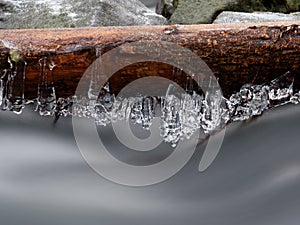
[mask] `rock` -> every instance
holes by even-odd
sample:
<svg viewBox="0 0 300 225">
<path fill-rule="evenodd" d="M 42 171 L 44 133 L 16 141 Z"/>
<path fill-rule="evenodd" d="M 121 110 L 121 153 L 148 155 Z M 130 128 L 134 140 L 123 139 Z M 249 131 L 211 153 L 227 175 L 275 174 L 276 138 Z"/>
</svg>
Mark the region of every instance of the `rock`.
<svg viewBox="0 0 300 225">
<path fill-rule="evenodd" d="M 156 6 L 156 13 L 157 13 L 164 16 L 165 18 L 169 19 L 174 12 L 174 9 L 173 0 L 159 0 L 157 5 Z"/>
<path fill-rule="evenodd" d="M 156 6 L 160 0 L 140 0 L 145 6 L 149 8 L 153 11 L 155 11 L 156 7 Z"/>
<path fill-rule="evenodd" d="M 171 17 L 169 22 L 173 24 L 188 24 L 207 23 L 211 23 L 217 16 L 220 12 L 225 11 L 253 12 L 256 11 L 269 11 L 285 13 L 294 12 L 300 10 L 300 0 L 209 0 L 211 1 L 203 0 L 174 0 L 174 5 L 178 5 L 175 11 Z"/>
<path fill-rule="evenodd" d="M 155 13 L 138 0 L 100 0 L 91 0 L 87 1 L 83 0 L 11 0 L 3 1 L 0 0 L 0 29 L 27 28 L 38 28 L 61 27 L 112 26 L 146 25 L 161 25 L 166 23 L 166 19 L 162 16 Z"/>
<path fill-rule="evenodd" d="M 250 22 L 248 23 L 264 22 L 285 21 L 293 21 L 300 20 L 300 12 L 288 14 L 279 13 L 265 12 L 246 13 L 238 12 L 224 11 L 219 15 L 213 23 L 219 24 L 226 23 L 245 23 Z"/>
<path fill-rule="evenodd" d="M 211 23 L 213 17 L 216 12 L 217 11 L 224 10 L 227 5 L 228 1 L 232 2 L 236 0 L 222 0 L 224 1 L 216 0 L 209 1 L 205 0 L 177 0 L 177 3 L 178 1 L 177 7 L 174 12 L 170 19 L 170 23 L 175 24 L 190 24 L 207 23 Z"/>
</svg>

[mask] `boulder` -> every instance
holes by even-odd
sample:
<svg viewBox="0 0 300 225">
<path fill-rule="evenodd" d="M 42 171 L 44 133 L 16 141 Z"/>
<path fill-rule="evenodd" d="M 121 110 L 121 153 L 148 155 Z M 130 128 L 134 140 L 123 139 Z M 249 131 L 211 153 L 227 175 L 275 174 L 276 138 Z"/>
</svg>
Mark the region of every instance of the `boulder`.
<svg viewBox="0 0 300 225">
<path fill-rule="evenodd" d="M 169 19 L 174 12 L 174 1 L 172 0 L 159 0 L 156 6 L 156 13 L 157 13 L 164 16 L 165 18 Z"/>
<path fill-rule="evenodd" d="M 251 23 L 264 22 L 285 21 L 293 21 L 300 20 L 300 12 L 293 13 L 289 14 L 278 13 L 266 12 L 262 12 L 248 13 L 238 12 L 224 11 L 219 15 L 213 23 L 217 24 L 228 23 Z"/>
<path fill-rule="evenodd" d="M 156 7 L 156 6 L 160 0 L 140 0 L 144 5 L 154 11 L 155 11 Z"/>
<path fill-rule="evenodd" d="M 91 0 L 87 1 L 83 0 L 8 0 L 6 1 L 0 0 L 0 29 L 27 28 L 38 28 L 61 27 L 85 27 L 90 26 L 94 27 L 99 26 L 119 26 L 142 25 L 161 25 L 166 23 L 166 19 L 162 16 L 155 13 L 138 0 Z"/>
<path fill-rule="evenodd" d="M 298 11 L 300 10 L 300 0 L 209 0 L 211 1 L 203 0 L 173 0 L 175 6 L 177 6 L 173 14 L 170 19 L 170 23 L 174 24 L 189 24 L 206 23 L 210 23 L 223 11 L 253 12 L 256 11 L 268 11 L 286 13 Z"/>
</svg>

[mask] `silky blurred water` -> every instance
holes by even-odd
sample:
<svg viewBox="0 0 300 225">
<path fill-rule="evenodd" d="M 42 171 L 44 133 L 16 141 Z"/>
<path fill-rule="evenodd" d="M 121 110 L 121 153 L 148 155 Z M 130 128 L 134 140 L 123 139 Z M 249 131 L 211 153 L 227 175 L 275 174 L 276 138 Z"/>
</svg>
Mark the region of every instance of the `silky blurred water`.
<svg viewBox="0 0 300 225">
<path fill-rule="evenodd" d="M 197 150 L 191 161 L 176 175 L 163 183 L 146 187 L 135 188 L 118 185 L 106 180 L 97 174 L 86 164 L 77 147 L 72 132 L 71 118 L 62 118 L 54 125 L 52 117 L 41 117 L 29 109 L 20 115 L 0 111 L 0 224 L 7 225 L 72 225 L 120 224 L 127 225 L 155 224 L 168 225 L 184 224 L 195 225 L 298 225 L 300 220 L 300 111 L 299 105 L 289 105 L 268 111 L 262 116 L 248 123 L 233 123 L 228 128 L 220 153 L 209 169 L 202 173 L 196 171 L 205 147 L 205 143 L 198 145 Z"/>
</svg>

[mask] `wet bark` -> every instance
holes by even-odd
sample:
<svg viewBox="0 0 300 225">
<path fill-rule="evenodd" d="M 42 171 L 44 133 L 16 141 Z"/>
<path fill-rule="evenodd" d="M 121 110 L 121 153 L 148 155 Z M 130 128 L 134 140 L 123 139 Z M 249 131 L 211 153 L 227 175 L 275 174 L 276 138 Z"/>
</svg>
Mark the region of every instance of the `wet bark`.
<svg viewBox="0 0 300 225">
<path fill-rule="evenodd" d="M 36 97 L 41 74 L 40 58 L 46 57 L 56 65 L 52 72 L 52 78 L 48 81 L 54 83 L 57 97 L 67 97 L 74 94 L 78 83 L 85 71 L 98 56 L 114 48 L 123 44 L 143 40 L 168 41 L 190 49 L 205 61 L 218 79 L 224 94 L 228 95 L 237 90 L 245 83 L 265 83 L 288 71 L 295 72 L 299 78 L 300 54 L 300 21 L 286 22 L 255 24 L 225 25 L 220 24 L 212 25 L 197 25 L 122 27 L 81 28 L 77 29 L 48 29 L 26 30 L 0 30 L 0 69 L 1 75 L 10 65 L 7 60 L 24 60 L 27 64 L 26 68 L 25 97 L 31 99 Z M 145 62 L 128 66 L 117 72 L 110 80 L 111 89 L 117 92 L 129 82 L 137 78 L 147 76 L 163 76 L 174 80 L 174 69 L 170 65 L 152 62 Z M 176 74 L 176 81 L 182 84 L 185 82 L 186 76 L 183 72 Z"/>
</svg>

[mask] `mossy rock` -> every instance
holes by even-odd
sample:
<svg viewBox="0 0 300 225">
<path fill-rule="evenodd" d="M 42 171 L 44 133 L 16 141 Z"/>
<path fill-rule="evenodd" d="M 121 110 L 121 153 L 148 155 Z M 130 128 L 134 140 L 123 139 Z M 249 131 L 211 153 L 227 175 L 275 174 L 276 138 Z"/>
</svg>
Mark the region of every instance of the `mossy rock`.
<svg viewBox="0 0 300 225">
<path fill-rule="evenodd" d="M 300 0 L 286 0 L 289 7 L 289 10 L 292 12 L 300 11 Z"/>
<path fill-rule="evenodd" d="M 296 21 L 300 20 L 300 12 L 298 12 L 287 14 L 271 12 L 252 12 L 254 13 L 239 12 L 223 11 L 214 21 L 213 23 L 217 24 L 221 24 L 226 23 L 226 24 L 231 23 L 239 24 L 240 23 L 256 23 L 260 22 L 289 21 Z"/>
<path fill-rule="evenodd" d="M 173 24 L 191 24 L 206 23 L 210 23 L 223 11 L 228 11 L 249 12 L 260 11 L 267 12 L 265 11 L 286 13 L 298 11 L 300 10 L 300 0 L 209 0 L 211 1 L 203 0 L 174 0 L 174 5 L 178 5 L 177 6 L 174 13 L 171 17 L 169 22 Z"/>
</svg>

